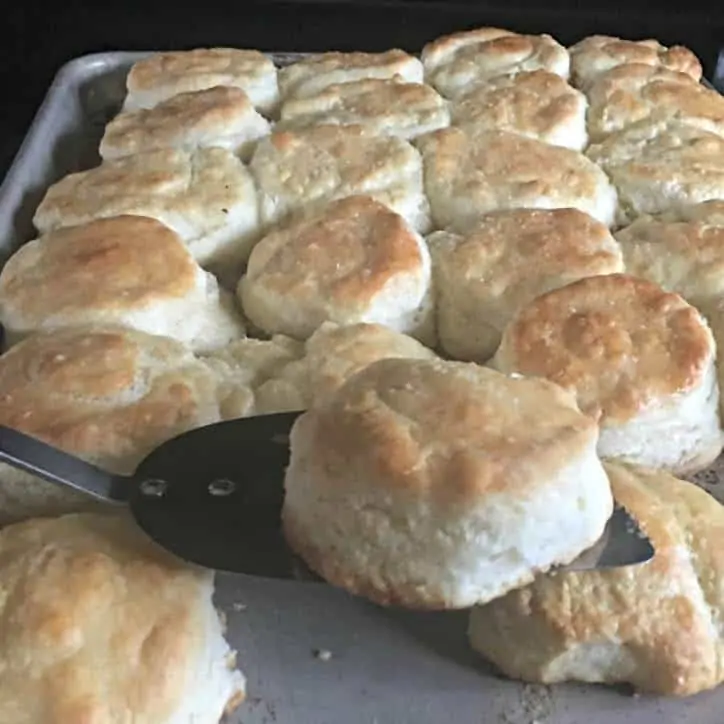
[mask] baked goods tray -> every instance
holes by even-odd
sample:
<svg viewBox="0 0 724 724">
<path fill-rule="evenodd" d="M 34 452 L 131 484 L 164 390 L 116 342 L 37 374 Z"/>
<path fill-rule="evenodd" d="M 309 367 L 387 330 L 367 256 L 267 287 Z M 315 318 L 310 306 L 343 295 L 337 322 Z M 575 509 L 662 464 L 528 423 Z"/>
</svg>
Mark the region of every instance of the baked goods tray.
<svg viewBox="0 0 724 724">
<path fill-rule="evenodd" d="M 724 689 L 681 700 L 631 696 L 629 692 L 603 687 L 569 685 L 550 687 L 525 685 L 500 678 L 468 648 L 465 635 L 467 614 L 418 614 L 384 610 L 323 585 L 305 582 L 263 580 L 239 576 L 218 576 L 217 603 L 227 616 L 229 640 L 239 653 L 238 660 L 248 679 L 248 700 L 230 720 L 231 724 L 433 724 L 449 721 L 464 724 L 722 724 Z M 105 125 L 121 106 L 127 69 L 144 53 L 113 52 L 83 56 L 65 65 L 57 75 L 0 190 L 0 253 L 3 258 L 33 236 L 32 215 L 49 184 L 70 172 L 98 164 L 96 151 Z M 274 60 L 280 64 L 293 60 L 296 54 L 277 54 Z"/>
</svg>

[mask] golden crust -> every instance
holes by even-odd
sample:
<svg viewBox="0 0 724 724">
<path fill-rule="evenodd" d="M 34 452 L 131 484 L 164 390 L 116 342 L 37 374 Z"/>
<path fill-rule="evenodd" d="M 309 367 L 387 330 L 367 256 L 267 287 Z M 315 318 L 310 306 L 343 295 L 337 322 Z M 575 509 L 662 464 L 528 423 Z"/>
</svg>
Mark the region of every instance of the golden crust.
<svg viewBox="0 0 724 724">
<path fill-rule="evenodd" d="M 191 148 L 218 145 L 228 148 L 235 135 L 246 134 L 245 138 L 253 140 L 269 132 L 269 124 L 256 112 L 247 95 L 239 87 L 217 86 L 208 89 L 178 94 L 150 109 L 122 112 L 108 123 L 100 147 L 100 156 L 106 159 L 166 148 Z"/>
<path fill-rule="evenodd" d="M 163 149 L 153 152 L 106 162 L 90 170 L 69 174 L 49 188 L 34 217 L 35 226 L 43 232 L 66 226 L 76 225 L 99 218 L 135 213 L 156 218 L 166 213 L 187 214 L 192 217 L 211 214 L 217 223 L 226 219 L 224 211 L 239 201 L 238 194 L 243 189 L 230 185 L 237 175 L 246 179 L 244 166 L 228 152 L 221 149 L 212 148 L 193 153 L 176 149 Z"/>
<path fill-rule="evenodd" d="M 195 151 L 176 149 L 163 149 L 107 161 L 92 169 L 67 175 L 48 189 L 33 218 L 36 228 L 42 233 L 67 226 L 79 225 L 97 219 L 129 214 L 155 218 L 178 233 L 200 264 L 219 267 L 230 266 L 247 258 L 250 244 L 257 232 L 258 216 L 256 192 L 252 178 L 246 166 L 230 151 L 220 148 L 202 148 Z"/>
<path fill-rule="evenodd" d="M 559 76 L 544 69 L 495 78 L 463 94 L 454 101 L 451 109 L 452 125 L 473 133 L 477 131 L 503 130 L 581 151 L 586 146 L 586 131 L 585 127 L 587 102 L 584 95 L 570 86 Z"/>
<path fill-rule="evenodd" d="M 713 337 L 701 315 L 678 295 L 666 292 L 651 282 L 622 273 L 587 278 L 542 295 L 522 309 L 505 330 L 494 364 L 500 370 L 546 378 L 576 393 L 579 405 L 584 412 L 609 421 L 627 421 L 669 396 L 685 394 L 700 385 L 714 353 Z"/>
<path fill-rule="evenodd" d="M 328 323 L 321 326 L 314 335 L 307 340 L 303 362 L 309 374 L 309 382 L 314 400 L 322 400 L 330 396 L 355 374 L 380 359 L 398 358 L 407 359 L 435 359 L 438 355 L 411 337 L 396 332 L 382 325 L 369 323 L 341 326 Z"/>
<path fill-rule="evenodd" d="M 59 229 L 24 245 L 9 259 L 0 274 L 0 307 L 3 317 L 18 315 L 33 327 L 41 325 L 47 317 L 57 315 L 77 315 L 90 308 L 101 313 L 142 309 L 155 302 L 184 297 L 195 285 L 199 268 L 177 235 L 158 221 L 147 217 L 121 216 L 95 221 L 84 225 Z"/>
<path fill-rule="evenodd" d="M 422 65 L 417 58 L 400 49 L 393 49 L 380 53 L 356 52 L 329 52 L 312 55 L 279 70 L 279 86 L 282 99 L 297 98 L 315 94 L 334 84 L 370 79 L 391 79 L 397 77 L 411 83 L 421 83 L 423 79 Z"/>
<path fill-rule="evenodd" d="M 430 259 L 424 240 L 399 215 L 367 196 L 351 196 L 326 205 L 317 213 L 311 213 L 270 233 L 256 245 L 250 257 L 246 273 L 239 282 L 237 293 L 246 314 L 251 322 L 269 334 L 287 334 L 296 338 L 308 338 L 325 320 L 343 324 L 364 321 L 386 322 L 400 331 L 413 333 L 430 326 Z"/>
<path fill-rule="evenodd" d="M 416 228 L 422 229 L 428 222 L 427 202 L 422 191 L 422 164 L 419 154 L 411 144 L 397 137 L 375 136 L 359 125 L 322 125 L 302 129 L 277 131 L 260 142 L 250 163 L 258 188 L 262 221 L 268 225 L 308 211 L 312 212 L 332 200 L 358 194 L 369 195 L 401 214 Z"/>
<path fill-rule="evenodd" d="M 320 403 L 331 395 L 357 372 L 380 359 L 395 358 L 436 359 L 435 353 L 411 337 L 394 331 L 388 327 L 373 323 L 363 323 L 340 325 L 326 321 L 303 343 L 282 335 L 276 335 L 268 340 L 247 338 L 233 343 L 205 358 L 205 362 L 213 367 L 224 378 L 228 379 L 234 388 L 251 389 L 254 395 L 254 414 L 269 414 L 291 410 L 303 410 Z"/>
<path fill-rule="evenodd" d="M 185 51 L 173 51 L 156 53 L 135 63 L 128 74 L 126 83 L 128 94 L 125 107 L 129 109 L 150 108 L 180 93 L 203 90 L 217 86 L 235 86 L 245 91 L 256 107 L 268 110 L 277 102 L 277 71 L 272 61 L 260 51 L 228 48 L 198 48 Z"/>
<path fill-rule="evenodd" d="M 437 301 L 438 335 L 447 352 L 456 358 L 484 361 L 494 353 L 505 325 L 524 305 L 543 293 L 585 277 L 624 271 L 621 252 L 606 226 L 584 213 L 573 209 L 538 210 L 518 209 L 487 214 L 468 234 L 458 235 L 448 232 L 438 232 L 427 238 L 432 257 Z"/>
<path fill-rule="evenodd" d="M 471 632 L 473 645 L 511 677 L 548 684 L 571 679 L 610 683 L 630 682 L 641 691 L 672 696 L 687 696 L 717 686 L 724 678 L 724 645 L 718 623 L 724 603 L 724 553 L 720 544 L 724 529 L 724 508 L 705 491 L 660 471 L 606 464 L 615 499 L 635 517 L 657 552 L 648 563 L 616 569 L 542 576 L 529 587 L 510 593 L 472 613 Z M 604 656 L 597 665 L 594 652 L 599 647 Z M 585 651 L 591 647 L 591 659 Z"/>
<path fill-rule="evenodd" d="M 343 461 L 367 456 L 368 486 L 379 485 L 420 495 L 447 508 L 465 504 L 513 485 L 524 488 L 537 482 L 528 474 L 530 455 L 534 454 L 541 478 L 549 479 L 549 469 L 557 468 L 566 456 L 576 454 L 598 435 L 595 422 L 580 413 L 571 395 L 558 387 L 541 379 L 515 379 L 476 365 L 435 360 L 384 359 L 369 366 L 349 380 L 324 406 L 311 408 L 306 424 L 315 426 L 315 439 L 320 441 L 314 452 L 318 460 L 335 467 Z"/>
<path fill-rule="evenodd" d="M 638 122 L 605 138 L 602 142 L 588 146 L 587 155 L 604 169 L 616 187 L 619 198 L 619 222 L 629 223 L 640 215 L 674 211 L 684 206 L 724 197 L 724 138 L 681 121 L 658 118 Z"/>
<path fill-rule="evenodd" d="M 80 514 L 51 519 L 36 519 L 0 530 L 0 613 L 6 626 L 0 660 L 0 720 L 17 724 L 114 722 L 125 716 L 140 724 L 171 721 L 189 695 L 189 688 L 206 684 L 196 680 L 212 635 L 210 629 L 212 611 L 212 574 L 182 564 L 150 543 L 125 516 Z M 233 679 L 229 671 L 229 702 L 209 699 L 209 707 L 233 709 L 244 698 L 243 679 Z"/>
<path fill-rule="evenodd" d="M 672 292 L 679 294 L 696 307 L 706 316 L 712 307 L 724 298 L 724 225 L 708 224 L 706 211 L 693 206 L 688 212 L 690 216 L 702 220 L 668 220 L 664 218 L 640 217 L 631 225 L 617 232 L 616 237 L 620 244 L 627 273 L 645 278 Z M 722 202 L 712 202 L 723 208 Z"/>
<path fill-rule="evenodd" d="M 445 96 L 453 98 L 473 85 L 500 76 L 512 74 L 523 71 L 546 70 L 567 78 L 569 70 L 569 57 L 565 48 L 548 35 L 523 35 L 496 28 L 480 28 L 475 30 L 460 32 L 441 37 L 425 46 L 421 55 L 427 80 Z"/>
<path fill-rule="evenodd" d="M 574 85 L 584 86 L 599 74 L 621 65 L 635 63 L 661 67 L 686 74 L 698 82 L 702 75 L 702 67 L 700 61 L 692 51 L 682 46 L 672 46 L 667 48 L 654 39 L 633 41 L 602 35 L 594 35 L 583 39 L 569 49 L 571 60 L 571 75 Z"/>
<path fill-rule="evenodd" d="M 265 414 L 294 409 L 306 409 L 316 404 L 321 404 L 355 374 L 380 359 L 398 358 L 415 359 L 434 359 L 438 356 L 431 350 L 409 336 L 394 331 L 388 327 L 373 323 L 363 323 L 342 325 L 326 322 L 307 340 L 297 359 L 293 359 L 279 369 L 270 371 L 268 378 L 255 388 L 256 414 Z M 243 352 L 244 343 L 237 343 L 233 348 Z M 241 367 L 246 366 L 245 355 L 240 354 Z M 269 345 L 281 338 L 276 337 L 269 342 L 263 343 Z"/>
<path fill-rule="evenodd" d="M 585 212 L 607 225 L 612 224 L 616 202 L 615 193 L 604 173 L 582 154 L 569 149 L 553 146 L 509 132 L 499 131 L 480 132 L 473 135 L 455 127 L 428 134 L 417 141 L 423 156 L 426 189 L 437 228 L 452 228 L 465 231 L 485 214 L 497 210 L 519 208 L 554 208 L 573 207 Z"/>
<path fill-rule="evenodd" d="M 0 357 L 0 424 L 22 431 L 116 472 L 130 473 L 145 455 L 164 441 L 182 432 L 220 419 L 216 382 L 210 371 L 182 345 L 170 339 L 113 327 L 80 327 L 31 336 Z"/>
<path fill-rule="evenodd" d="M 431 87 L 420 83 L 403 83 L 397 77 L 392 79 L 368 79 L 330 85 L 319 92 L 302 98 L 292 98 L 282 105 L 277 129 L 290 128 L 300 128 L 323 124 L 348 125 L 360 125 L 372 133 L 395 136 L 408 139 L 449 125 L 450 118 L 446 101 Z"/>
<path fill-rule="evenodd" d="M 588 123 L 589 135 L 593 141 L 597 141 L 632 124 L 643 120 L 664 118 L 679 121 L 724 136 L 724 98 L 720 94 L 697 83 L 687 74 L 645 64 L 624 64 L 597 76 L 586 91 L 589 102 Z"/>
<path fill-rule="evenodd" d="M 333 301 L 343 307 L 351 307 L 351 313 L 370 304 L 374 298 L 396 275 L 418 273 L 423 263 L 421 250 L 415 234 L 400 216 L 369 197 L 351 196 L 332 203 L 316 214 L 271 232 L 256 245 L 250 257 L 246 274 L 247 284 L 260 283 L 270 293 L 283 295 L 291 304 L 305 306 L 312 301 Z"/>
</svg>

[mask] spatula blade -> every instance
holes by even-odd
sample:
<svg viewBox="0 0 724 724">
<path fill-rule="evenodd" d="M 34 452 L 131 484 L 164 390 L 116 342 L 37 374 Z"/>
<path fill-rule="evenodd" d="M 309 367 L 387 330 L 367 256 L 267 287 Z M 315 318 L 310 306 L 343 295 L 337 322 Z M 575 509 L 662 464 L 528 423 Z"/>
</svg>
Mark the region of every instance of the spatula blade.
<svg viewBox="0 0 724 724">
<path fill-rule="evenodd" d="M 633 518 L 626 509 L 617 505 L 601 536 L 594 546 L 586 550 L 569 564 L 557 567 L 557 571 L 566 572 L 582 571 L 596 569 L 614 568 L 644 563 L 652 559 L 655 553 L 654 547 Z"/>
<path fill-rule="evenodd" d="M 283 499 L 283 478 L 289 455 L 287 435 L 298 412 L 229 421 L 199 428 L 168 441 L 155 450 L 141 463 L 134 476 L 129 506 L 139 526 L 158 543 L 183 559 L 213 569 L 270 578 L 293 578 L 295 564 L 280 529 L 280 516 Z"/>
</svg>

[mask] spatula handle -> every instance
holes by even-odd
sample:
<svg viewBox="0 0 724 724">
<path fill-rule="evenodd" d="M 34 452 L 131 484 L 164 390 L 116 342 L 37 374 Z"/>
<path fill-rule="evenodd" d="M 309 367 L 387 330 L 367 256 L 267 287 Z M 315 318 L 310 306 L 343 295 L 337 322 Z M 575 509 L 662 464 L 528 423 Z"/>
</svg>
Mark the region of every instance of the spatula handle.
<svg viewBox="0 0 724 724">
<path fill-rule="evenodd" d="M 0 461 L 50 482 L 68 487 L 106 502 L 125 503 L 123 479 L 49 445 L 35 438 L 8 427 L 0 426 Z"/>
</svg>

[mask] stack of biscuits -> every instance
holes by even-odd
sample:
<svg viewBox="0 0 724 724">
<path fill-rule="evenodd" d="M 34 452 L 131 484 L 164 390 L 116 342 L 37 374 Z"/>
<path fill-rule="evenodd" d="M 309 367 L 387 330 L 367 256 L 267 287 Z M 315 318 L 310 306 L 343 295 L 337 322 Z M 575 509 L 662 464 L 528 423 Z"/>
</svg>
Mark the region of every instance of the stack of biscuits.
<svg viewBox="0 0 724 724">
<path fill-rule="evenodd" d="M 184 431 L 221 420 L 291 410 L 304 411 L 293 427 L 282 518 L 289 546 L 325 581 L 380 604 L 427 610 L 470 609 L 470 645 L 510 677 L 532 682 L 627 682 L 642 691 L 679 696 L 712 688 L 724 681 L 724 558 L 719 551 L 724 519 L 720 503 L 687 478 L 711 466 L 723 450 L 717 344 L 724 345 L 724 98 L 701 83 L 702 65 L 687 48 L 594 35 L 567 49 L 553 38 L 485 27 L 436 39 L 417 57 L 398 49 L 382 53 L 322 53 L 279 68 L 260 51 L 220 48 L 158 53 L 132 65 L 123 106 L 104 131 L 96 167 L 61 178 L 48 189 L 33 218 L 38 234 L 14 254 L 0 273 L 0 318 L 6 337 L 0 364 L 0 422 L 117 473 L 128 473 L 158 444 Z M 213 578 L 154 549 L 128 519 L 6 466 L 0 469 L 0 610 L 16 622 L 0 656 L 0 722 L 128 720 L 158 724 L 213 724 L 245 698 L 245 686 L 212 603 Z M 652 561 L 622 569 L 556 573 L 599 539 L 616 503 L 626 508 L 657 549 Z M 59 601 L 55 586 L 74 590 Z"/>
</svg>

